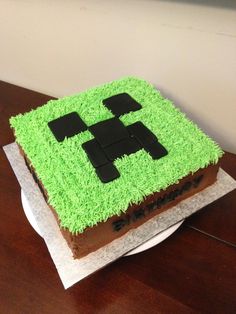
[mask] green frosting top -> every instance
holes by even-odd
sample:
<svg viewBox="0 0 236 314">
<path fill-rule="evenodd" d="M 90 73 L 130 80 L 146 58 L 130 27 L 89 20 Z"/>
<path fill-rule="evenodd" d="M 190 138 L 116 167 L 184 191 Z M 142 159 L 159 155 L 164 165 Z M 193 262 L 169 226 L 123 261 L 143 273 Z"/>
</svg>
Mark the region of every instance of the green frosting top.
<svg viewBox="0 0 236 314">
<path fill-rule="evenodd" d="M 16 140 L 21 146 L 35 169 L 37 176 L 42 182 L 49 196 L 49 204 L 53 206 L 57 213 L 62 227 L 66 228 L 73 233 L 81 233 L 86 229 L 106 220 L 114 215 L 119 215 L 127 210 L 129 205 L 142 202 L 145 197 L 178 182 L 183 177 L 209 165 L 216 163 L 223 153 L 219 146 L 203 132 L 167 99 L 163 98 L 159 92 L 151 85 L 145 81 L 137 78 L 129 77 L 90 89 L 79 94 L 50 101 L 46 104 L 25 114 L 20 114 L 10 119 L 10 124 L 15 132 Z M 133 154 L 116 159 L 114 163 L 121 175 L 118 179 L 105 184 L 101 182 L 81 145 L 94 137 L 90 132 L 86 131 L 60 142 L 57 141 L 48 126 L 48 122 L 71 112 L 77 112 L 88 126 L 113 117 L 112 113 L 103 105 L 102 100 L 111 96 L 126 92 L 142 105 L 142 109 L 124 115 L 119 118 L 126 126 L 141 120 L 157 137 L 159 141 L 168 151 L 168 155 L 155 161 L 144 149 Z"/>
</svg>

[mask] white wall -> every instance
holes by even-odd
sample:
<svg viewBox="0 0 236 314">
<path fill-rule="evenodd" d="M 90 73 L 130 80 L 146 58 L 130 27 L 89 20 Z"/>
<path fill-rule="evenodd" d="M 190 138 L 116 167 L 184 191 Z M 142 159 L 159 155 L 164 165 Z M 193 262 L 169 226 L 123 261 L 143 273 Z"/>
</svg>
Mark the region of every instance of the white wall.
<svg viewBox="0 0 236 314">
<path fill-rule="evenodd" d="M 157 86 L 164 94 L 173 100 L 210 135 L 216 139 L 224 149 L 236 153 L 236 20 L 236 5 L 228 1 L 226 6 L 222 0 L 219 6 L 208 2 L 208 5 L 196 4 L 197 1 L 187 1 L 121 0 L 54 1 L 0 0 L 0 79 L 59 97 L 80 91 L 96 85 L 128 75 L 133 75 L 145 78 Z"/>
</svg>

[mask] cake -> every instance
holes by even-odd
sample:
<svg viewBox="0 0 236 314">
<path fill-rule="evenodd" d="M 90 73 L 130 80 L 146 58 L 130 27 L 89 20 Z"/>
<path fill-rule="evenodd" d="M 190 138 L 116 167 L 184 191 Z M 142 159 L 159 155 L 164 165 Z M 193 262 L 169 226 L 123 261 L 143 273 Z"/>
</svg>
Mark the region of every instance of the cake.
<svg viewBox="0 0 236 314">
<path fill-rule="evenodd" d="M 72 251 L 74 258 L 80 258 L 102 247 L 159 214 L 215 182 L 219 165 L 219 160 L 223 153 L 220 147 L 183 113 L 150 84 L 143 79 L 128 77 L 87 90 L 78 94 L 51 101 L 29 112 L 12 117 L 10 121 L 20 151 L 42 194 L 57 220 L 60 230 Z"/>
</svg>

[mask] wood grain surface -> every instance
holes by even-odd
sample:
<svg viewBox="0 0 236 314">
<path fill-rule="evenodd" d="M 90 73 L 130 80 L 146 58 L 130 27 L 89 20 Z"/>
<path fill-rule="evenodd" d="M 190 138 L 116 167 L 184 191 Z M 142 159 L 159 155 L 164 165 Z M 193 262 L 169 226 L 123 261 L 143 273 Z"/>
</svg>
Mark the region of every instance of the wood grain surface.
<svg viewBox="0 0 236 314">
<path fill-rule="evenodd" d="M 2 149 L 0 155 L 0 267 L 0 313 L 95 313 L 236 313 L 236 189 L 187 219 L 180 229 L 162 243 L 142 253 L 120 259 L 67 290 L 64 289 L 42 238 L 38 236 L 29 224 L 22 209 L 20 194 L 20 188 Z M 22 113 L 38 106 L 48 101 L 51 97 L 4 82 L 0 82 L 0 140 L 1 146 L 11 143 L 14 139 L 8 123 L 9 117 L 18 113 Z M 236 158 L 234 154 L 226 153 L 222 161 L 222 168 L 228 172 L 232 177 L 236 178 Z"/>
</svg>

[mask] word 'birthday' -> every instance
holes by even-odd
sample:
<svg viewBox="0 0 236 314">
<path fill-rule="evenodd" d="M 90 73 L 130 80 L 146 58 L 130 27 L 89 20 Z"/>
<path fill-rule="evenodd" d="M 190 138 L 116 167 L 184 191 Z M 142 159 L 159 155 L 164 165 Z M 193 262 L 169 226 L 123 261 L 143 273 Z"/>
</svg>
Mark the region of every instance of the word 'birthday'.
<svg viewBox="0 0 236 314">
<path fill-rule="evenodd" d="M 129 225 L 134 222 L 147 216 L 154 211 L 161 208 L 161 207 L 187 192 L 191 189 L 197 188 L 202 180 L 204 175 L 200 175 L 192 180 L 193 181 L 188 181 L 184 183 L 181 187 L 174 190 L 168 193 L 163 196 L 158 198 L 154 201 L 142 207 L 138 208 L 135 209 L 131 214 L 127 214 L 124 218 L 120 219 L 117 220 L 112 223 L 113 230 L 119 232 L 124 226 Z"/>
</svg>

